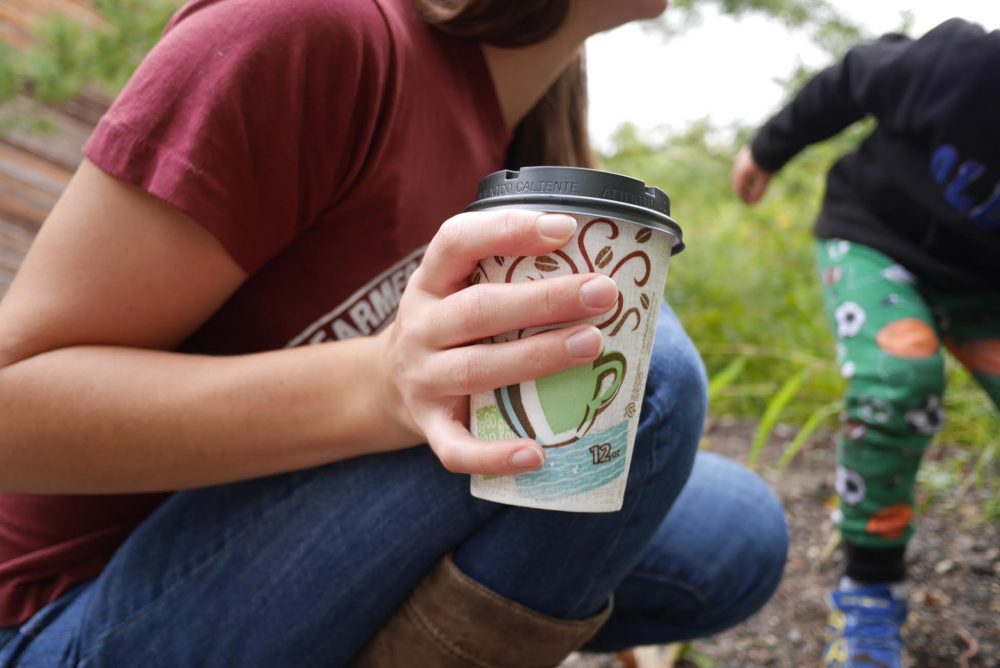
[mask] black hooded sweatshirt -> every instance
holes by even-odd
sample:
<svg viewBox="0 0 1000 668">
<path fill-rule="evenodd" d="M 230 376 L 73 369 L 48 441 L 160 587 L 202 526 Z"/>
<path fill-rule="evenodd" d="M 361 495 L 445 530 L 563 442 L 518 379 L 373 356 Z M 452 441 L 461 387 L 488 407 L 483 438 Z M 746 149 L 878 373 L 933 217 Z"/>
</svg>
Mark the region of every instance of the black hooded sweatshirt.
<svg viewBox="0 0 1000 668">
<path fill-rule="evenodd" d="M 842 238 L 868 245 L 892 257 L 929 284 L 944 289 L 1000 293 L 1000 31 L 985 32 L 981 26 L 952 18 L 916 40 L 893 33 L 852 49 L 842 61 L 813 77 L 789 104 L 762 126 L 750 147 L 758 165 L 774 173 L 808 145 L 833 136 L 851 124 L 870 115 L 876 119 L 876 127 L 857 150 L 841 158 L 828 173 L 825 199 L 814 230 L 818 238 Z"/>
</svg>

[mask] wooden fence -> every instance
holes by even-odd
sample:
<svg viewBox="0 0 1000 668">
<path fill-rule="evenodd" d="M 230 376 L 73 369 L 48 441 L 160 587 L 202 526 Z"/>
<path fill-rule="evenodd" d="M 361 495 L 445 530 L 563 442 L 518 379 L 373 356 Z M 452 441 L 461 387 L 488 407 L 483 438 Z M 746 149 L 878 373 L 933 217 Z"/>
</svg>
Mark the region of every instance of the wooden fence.
<svg viewBox="0 0 1000 668">
<path fill-rule="evenodd" d="M 0 118 L 28 118 L 43 122 L 46 131 L 9 130 L 0 135 L 0 297 L 6 291 L 40 225 L 65 187 L 81 159 L 80 149 L 108 104 L 107 97 L 96 91 L 86 91 L 70 102 L 57 107 L 44 105 L 25 97 L 4 105 Z M 30 27 L 36 21 L 53 12 L 62 13 L 86 25 L 98 26 L 100 20 L 83 0 L 0 0 L 0 38 L 17 50 L 32 46 Z"/>
</svg>

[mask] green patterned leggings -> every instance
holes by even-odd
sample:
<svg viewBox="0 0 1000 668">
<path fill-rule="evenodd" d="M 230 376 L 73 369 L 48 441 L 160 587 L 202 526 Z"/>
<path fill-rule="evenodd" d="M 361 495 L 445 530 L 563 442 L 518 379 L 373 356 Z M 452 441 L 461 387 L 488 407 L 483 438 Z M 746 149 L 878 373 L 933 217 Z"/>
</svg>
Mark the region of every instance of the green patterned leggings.
<svg viewBox="0 0 1000 668">
<path fill-rule="evenodd" d="M 840 528 L 846 543 L 866 548 L 886 548 L 904 546 L 914 531 L 914 487 L 921 456 L 943 420 L 941 397 L 946 383 L 941 342 L 964 364 L 996 405 L 1000 408 L 1000 296 L 936 291 L 920 285 L 912 274 L 887 256 L 867 246 L 837 239 L 818 241 L 816 248 L 825 306 L 836 335 L 838 366 L 849 383 L 838 449 L 837 489 L 840 500 Z"/>
</svg>

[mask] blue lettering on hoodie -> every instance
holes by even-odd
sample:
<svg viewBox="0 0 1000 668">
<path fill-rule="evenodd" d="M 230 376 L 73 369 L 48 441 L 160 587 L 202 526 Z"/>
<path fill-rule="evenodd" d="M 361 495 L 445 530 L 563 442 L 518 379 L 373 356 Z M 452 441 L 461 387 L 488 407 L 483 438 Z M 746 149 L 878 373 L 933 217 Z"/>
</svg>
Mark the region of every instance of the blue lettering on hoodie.
<svg viewBox="0 0 1000 668">
<path fill-rule="evenodd" d="M 986 170 L 986 166 L 978 161 L 968 159 L 960 162 L 960 157 L 956 148 L 948 143 L 937 148 L 932 156 L 930 168 L 934 179 L 943 186 L 945 199 L 950 205 L 978 226 L 988 229 L 1000 229 L 1000 181 L 995 187 L 990 197 L 978 204 L 966 191 L 968 187 L 980 178 Z"/>
</svg>

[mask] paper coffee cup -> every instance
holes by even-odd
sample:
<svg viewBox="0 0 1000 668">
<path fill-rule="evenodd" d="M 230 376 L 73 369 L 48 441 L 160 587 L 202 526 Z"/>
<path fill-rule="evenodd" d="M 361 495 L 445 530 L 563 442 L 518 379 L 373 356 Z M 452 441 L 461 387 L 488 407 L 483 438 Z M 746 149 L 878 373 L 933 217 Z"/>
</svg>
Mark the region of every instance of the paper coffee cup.
<svg viewBox="0 0 1000 668">
<path fill-rule="evenodd" d="M 665 192 L 630 177 L 587 169 L 558 167 L 532 167 L 494 173 L 481 181 L 476 201 L 466 210 L 524 209 L 572 214 L 578 221 L 577 232 L 565 247 L 539 257 L 493 257 L 480 260 L 471 278 L 472 282 L 514 283 L 578 273 L 600 273 L 613 278 L 621 292 L 616 307 L 603 315 L 578 322 L 596 325 L 605 337 L 603 353 L 593 363 L 470 397 L 470 422 L 472 434 L 486 441 L 520 437 L 536 440 L 546 451 L 545 465 L 537 471 L 511 476 L 472 475 L 471 489 L 473 496 L 512 505 L 578 512 L 612 512 L 621 509 L 669 259 L 683 248 L 681 228 L 670 217 L 670 202 Z M 548 327 L 509 332 L 492 338 L 494 342 L 515 341 L 552 328 Z"/>
</svg>

